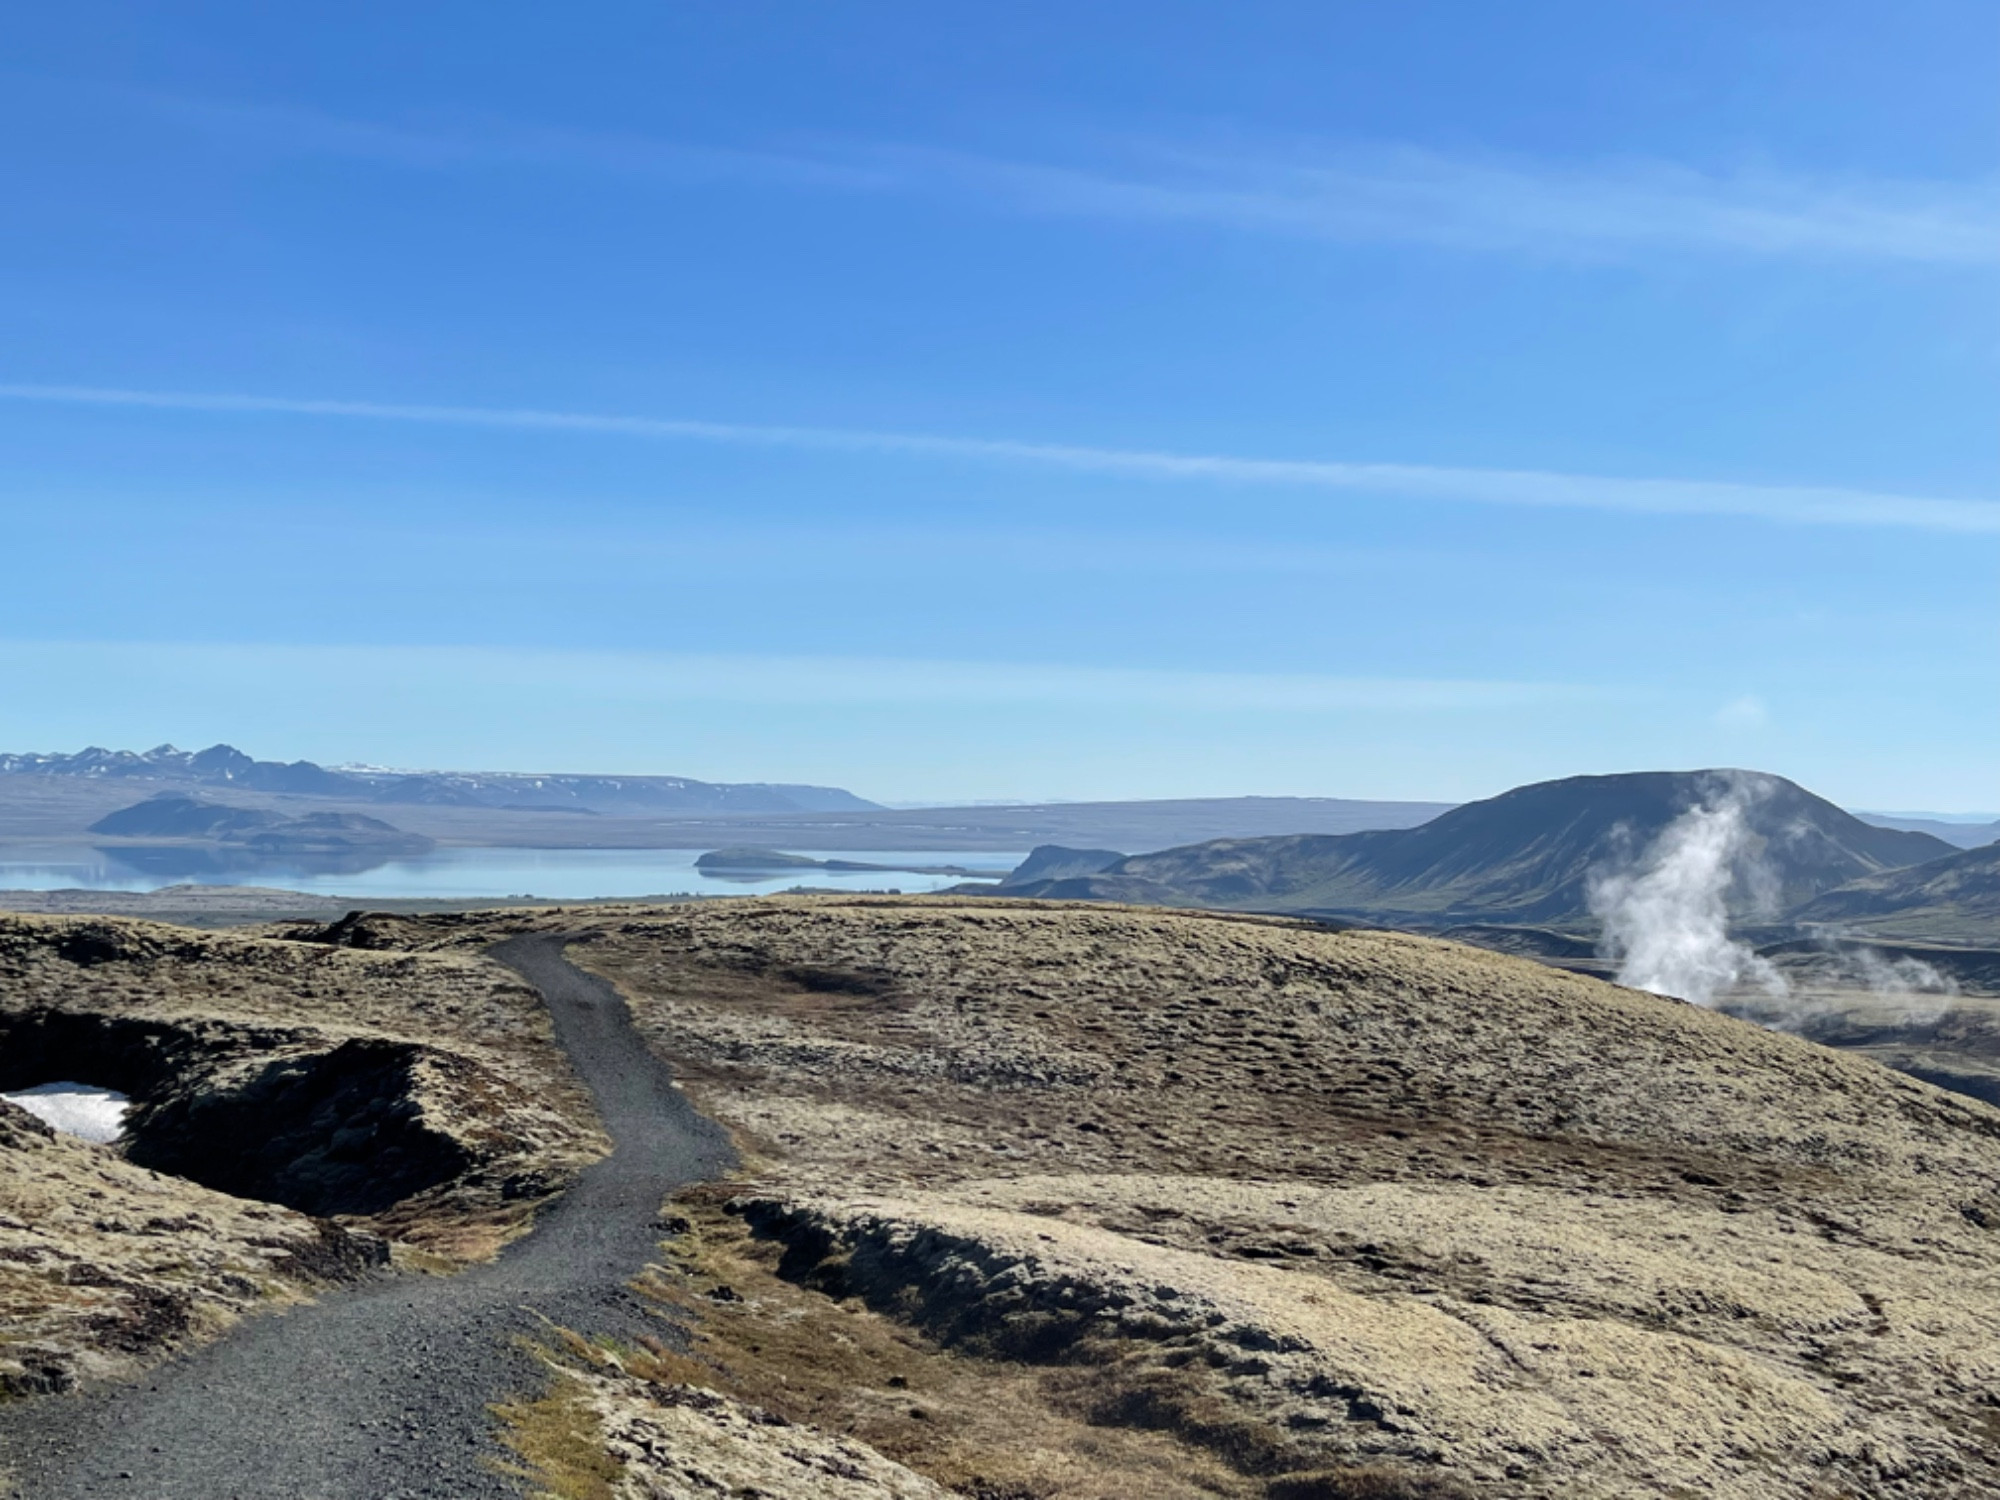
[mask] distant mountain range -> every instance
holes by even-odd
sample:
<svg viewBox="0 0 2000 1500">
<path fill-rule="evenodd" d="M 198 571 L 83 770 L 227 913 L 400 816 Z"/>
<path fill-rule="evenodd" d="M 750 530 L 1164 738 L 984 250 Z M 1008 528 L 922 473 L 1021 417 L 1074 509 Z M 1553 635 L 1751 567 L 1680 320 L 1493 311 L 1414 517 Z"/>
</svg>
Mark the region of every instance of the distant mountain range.
<svg viewBox="0 0 2000 1500">
<path fill-rule="evenodd" d="M 1018 851 L 1045 844 L 1133 851 L 1162 849 L 1206 840 L 1415 827 L 1451 809 L 1452 803 L 1375 801 L 1318 797 L 1241 796 L 1236 797 L 886 809 L 861 815 L 825 815 L 778 820 L 755 836 L 760 844 L 821 849 L 909 851 L 927 849 Z M 719 822 L 714 827 L 714 845 L 743 841 L 742 832 Z"/>
<path fill-rule="evenodd" d="M 1325 915 L 1431 926 L 1477 922 L 1563 925 L 1589 921 L 1590 884 L 1598 873 L 1630 862 L 1682 814 L 1715 798 L 1721 789 L 1754 781 L 1754 795 L 1743 799 L 1749 855 L 1766 878 L 1758 891 L 1737 893 L 1743 916 L 1790 911 L 1846 883 L 1954 855 L 1954 847 L 1928 834 L 1874 827 L 1783 778 L 1730 772 L 1663 772 L 1573 778 L 1527 786 L 1452 810 L 1416 828 L 1349 834 L 1221 840 L 1124 858 L 1080 874 L 1106 851 L 1076 851 L 1066 870 L 1056 850 L 1036 851 L 1044 876 L 1017 870 L 1006 887 L 1015 894 Z"/>
<path fill-rule="evenodd" d="M 1970 849 L 2000 842 L 2000 820 L 1983 822 L 1950 821 L 1945 819 L 1864 812 L 1855 815 L 1876 826 L 1928 833 L 1959 848 Z"/>
<path fill-rule="evenodd" d="M 74 754 L 0 754 L 0 775 L 147 781 L 169 785 L 216 788 L 382 803 L 657 816 L 687 816 L 873 811 L 879 806 L 838 788 L 782 784 L 721 784 L 675 777 L 556 774 L 432 772 L 331 769 L 304 760 L 287 763 L 257 760 L 233 747 L 220 744 L 195 753 L 164 745 L 143 753 L 91 747 Z"/>
</svg>

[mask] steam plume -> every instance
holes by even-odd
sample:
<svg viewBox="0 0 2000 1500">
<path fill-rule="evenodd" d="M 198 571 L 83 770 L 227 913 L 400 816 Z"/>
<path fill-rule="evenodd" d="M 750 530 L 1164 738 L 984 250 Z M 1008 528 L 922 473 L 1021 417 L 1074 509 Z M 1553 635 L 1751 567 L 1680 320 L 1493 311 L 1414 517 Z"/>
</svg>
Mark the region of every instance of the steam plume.
<svg viewBox="0 0 2000 1500">
<path fill-rule="evenodd" d="M 1961 990 L 1955 979 L 1928 963 L 1912 957 L 1889 957 L 1872 948 L 1862 947 L 1845 955 L 1855 971 L 1857 978 L 1881 999 L 1907 998 L 1917 995 L 1959 996 Z"/>
<path fill-rule="evenodd" d="M 1596 878 L 1590 890 L 1591 909 L 1603 922 L 1602 952 L 1618 963 L 1618 983 L 1708 1006 L 1722 992 L 1747 978 L 1775 996 L 1787 994 L 1787 983 L 1774 966 L 1728 935 L 1728 895 L 1739 882 L 1757 893 L 1772 883 L 1753 858 L 1746 811 L 1763 791 L 1753 781 L 1732 780 L 1717 796 L 1681 815 L 1665 828 L 1633 869 Z"/>
</svg>

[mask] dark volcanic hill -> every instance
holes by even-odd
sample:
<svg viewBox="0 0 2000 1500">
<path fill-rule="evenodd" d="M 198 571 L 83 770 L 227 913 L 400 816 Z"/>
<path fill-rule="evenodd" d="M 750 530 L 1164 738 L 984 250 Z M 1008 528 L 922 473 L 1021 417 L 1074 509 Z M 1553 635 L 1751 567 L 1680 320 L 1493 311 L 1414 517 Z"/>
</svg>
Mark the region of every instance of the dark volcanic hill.
<svg viewBox="0 0 2000 1500">
<path fill-rule="evenodd" d="M 106 837 L 158 842 L 196 841 L 221 844 L 265 854 L 372 852 L 382 854 L 422 853 L 433 847 L 432 839 L 402 830 L 380 819 L 354 813 L 320 812 L 295 817 L 268 811 L 230 806 L 170 792 L 107 815 L 91 825 L 90 832 Z"/>
<path fill-rule="evenodd" d="M 194 839 L 235 840 L 287 821 L 280 813 L 224 805 L 188 795 L 163 794 L 112 813 L 90 825 L 89 832 L 105 836 L 144 839 Z"/>
<path fill-rule="evenodd" d="M 1728 770 L 1579 777 L 1532 785 L 1456 809 L 1412 830 L 1220 841 L 1127 858 L 1096 874 L 1041 889 L 1029 884 L 1021 894 L 1352 916 L 1422 924 L 1465 921 L 1560 923 L 1587 920 L 1592 877 L 1630 864 L 1675 818 L 1731 795 L 1741 798 L 1748 832 L 1746 854 L 1767 878 L 1759 888 L 1762 905 L 1785 910 L 1850 881 L 1948 855 L 1952 847 L 1929 835 L 1872 827 L 1784 778 Z"/>
<path fill-rule="evenodd" d="M 407 772 L 326 768 L 304 760 L 291 763 L 259 761 L 225 744 L 194 753 L 163 745 L 143 753 L 91 747 L 74 754 L 0 754 L 0 775 L 148 781 L 170 785 L 221 788 L 366 802 L 661 815 L 770 814 L 876 810 L 877 805 L 840 789 L 805 785 L 708 783 L 679 777 L 509 773 Z"/>
</svg>

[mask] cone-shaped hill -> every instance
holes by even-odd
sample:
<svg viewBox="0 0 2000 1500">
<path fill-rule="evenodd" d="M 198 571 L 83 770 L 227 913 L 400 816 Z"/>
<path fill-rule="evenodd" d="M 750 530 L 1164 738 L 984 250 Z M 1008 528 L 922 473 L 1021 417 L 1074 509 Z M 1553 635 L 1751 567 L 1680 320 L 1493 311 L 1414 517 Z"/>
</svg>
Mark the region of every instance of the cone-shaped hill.
<svg viewBox="0 0 2000 1500">
<path fill-rule="evenodd" d="M 1259 910 L 1341 914 L 1418 922 L 1477 920 L 1562 924 L 1588 917 L 1590 883 L 1598 873 L 1631 865 L 1674 820 L 1701 806 L 1740 805 L 1745 833 L 1740 857 L 1759 877 L 1738 882 L 1734 897 L 1741 911 L 1775 916 L 1845 883 L 1951 855 L 1952 847 L 1929 835 L 1875 827 L 1784 778 L 1737 770 L 1587 776 L 1534 784 L 1452 810 L 1417 828 L 1352 834 L 1217 841 L 1127 858 L 1094 875 L 1023 889 L 1022 894 Z"/>
</svg>

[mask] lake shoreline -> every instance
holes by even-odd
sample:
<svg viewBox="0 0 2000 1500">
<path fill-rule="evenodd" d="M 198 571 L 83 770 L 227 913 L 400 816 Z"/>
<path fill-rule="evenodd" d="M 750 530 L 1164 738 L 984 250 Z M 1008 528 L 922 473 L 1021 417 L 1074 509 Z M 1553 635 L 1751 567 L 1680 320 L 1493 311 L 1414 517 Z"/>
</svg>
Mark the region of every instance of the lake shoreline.
<svg viewBox="0 0 2000 1500">
<path fill-rule="evenodd" d="M 245 909 L 311 913 L 412 903 L 419 909 L 600 900 L 625 901 L 781 893 L 804 885 L 846 893 L 874 891 L 921 895 L 969 879 L 999 879 L 1025 857 L 1025 853 L 976 851 L 882 851 L 879 859 L 862 862 L 843 858 L 844 851 L 802 851 L 798 864 L 760 870 L 702 870 L 695 851 L 674 849 L 439 848 L 422 855 L 393 857 L 357 864 L 353 859 L 213 859 L 209 850 L 190 851 L 192 869 L 167 861 L 136 864 L 129 849 L 108 846 L 46 845 L 28 849 L 0 847 L 0 907 L 19 911 L 148 914 L 157 909 L 204 910 L 220 902 Z"/>
</svg>

